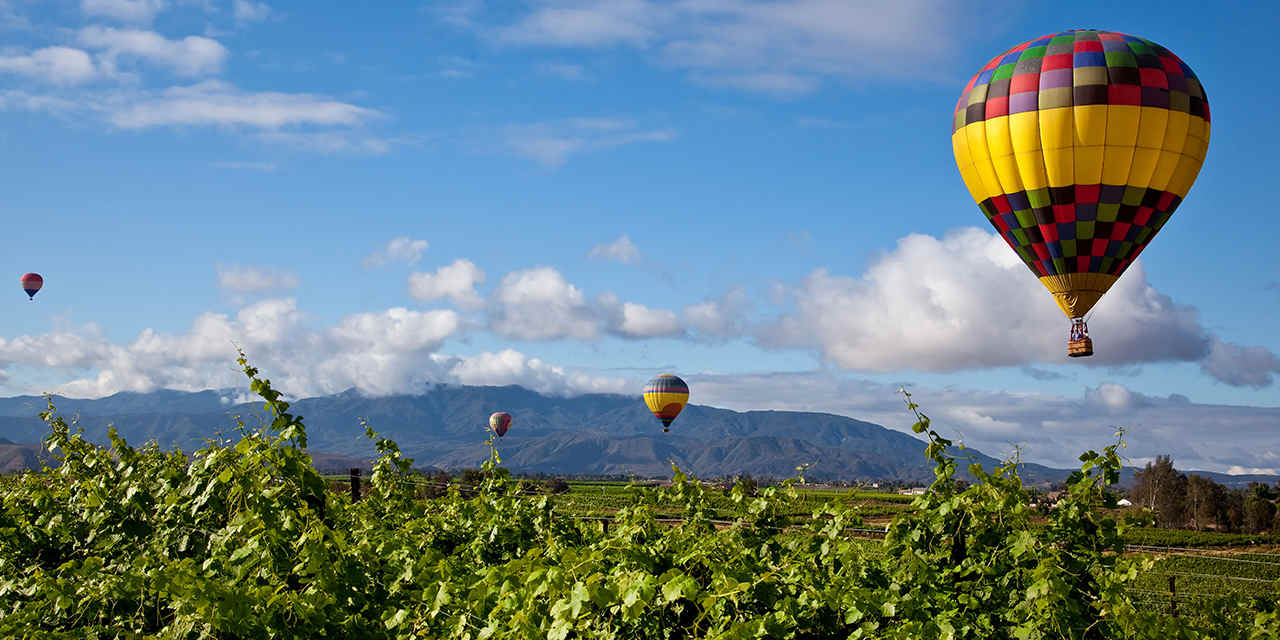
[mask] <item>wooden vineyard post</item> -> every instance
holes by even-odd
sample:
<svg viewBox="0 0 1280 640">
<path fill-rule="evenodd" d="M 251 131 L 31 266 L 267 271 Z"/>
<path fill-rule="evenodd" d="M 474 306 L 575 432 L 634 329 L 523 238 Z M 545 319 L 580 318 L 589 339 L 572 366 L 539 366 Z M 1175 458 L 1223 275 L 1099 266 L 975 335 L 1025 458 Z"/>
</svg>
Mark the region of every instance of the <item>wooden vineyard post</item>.
<svg viewBox="0 0 1280 640">
<path fill-rule="evenodd" d="M 1169 577 L 1170 604 L 1173 617 L 1177 617 L 1176 594 L 1175 576 L 1171 575 Z"/>
<path fill-rule="evenodd" d="M 353 503 L 359 501 L 361 497 L 361 468 L 350 468 L 350 485 L 351 499 Z"/>
</svg>

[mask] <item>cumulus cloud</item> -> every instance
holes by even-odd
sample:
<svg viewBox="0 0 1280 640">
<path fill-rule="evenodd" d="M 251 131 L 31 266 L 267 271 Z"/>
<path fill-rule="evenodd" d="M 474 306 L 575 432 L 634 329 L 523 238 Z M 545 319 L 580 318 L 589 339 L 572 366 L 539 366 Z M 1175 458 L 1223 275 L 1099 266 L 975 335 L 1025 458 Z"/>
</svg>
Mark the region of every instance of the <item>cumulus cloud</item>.
<svg viewBox="0 0 1280 640">
<path fill-rule="evenodd" d="M 495 353 L 487 352 L 465 358 L 459 358 L 449 371 L 461 384 L 476 385 L 519 385 L 543 393 L 563 394 L 567 392 L 580 393 L 621 393 L 628 389 L 627 381 L 618 377 L 596 376 L 580 372 L 576 373 L 510 349 Z"/>
<path fill-rule="evenodd" d="M 738 286 L 717 299 L 710 299 L 684 307 L 683 314 L 686 323 L 704 337 L 727 338 L 741 335 L 746 331 L 747 325 L 745 314 L 749 304 L 745 290 Z"/>
<path fill-rule="evenodd" d="M 613 293 L 605 293 L 598 298 L 598 306 L 606 317 L 610 331 L 623 337 L 632 338 L 647 338 L 671 336 L 681 333 L 682 329 L 678 318 L 673 311 L 661 309 L 653 309 L 637 303 L 620 301 Z"/>
<path fill-rule="evenodd" d="M 152 31 L 133 29 L 121 29 L 97 26 L 90 26 L 81 30 L 78 35 L 79 43 L 89 48 L 102 51 L 101 58 L 109 67 L 115 68 L 121 60 L 133 59 L 168 68 L 181 75 L 194 76 L 216 73 L 221 70 L 229 54 L 228 50 L 215 40 L 199 36 L 188 36 L 179 40 L 171 40 Z"/>
<path fill-rule="evenodd" d="M 847 369 L 946 371 L 1001 366 L 1018 366 L 1040 361 L 1061 360 L 1067 324 L 1053 300 L 998 235 L 968 227 L 940 238 L 911 233 L 859 277 L 837 276 L 819 268 L 789 292 L 797 308 L 759 330 L 759 341 L 763 346 L 812 348 L 825 360 Z M 1097 353 L 1087 365 L 1110 365 L 1159 361 L 1197 361 L 1209 354 L 1209 339 L 1194 308 L 1176 304 L 1148 284 L 1140 262 L 1135 262 L 1095 309 L 1090 325 Z"/>
<path fill-rule="evenodd" d="M 1233 467 L 1280 472 L 1280 444 L 1275 437 L 1275 426 L 1280 420 L 1280 408 L 1230 406 L 1195 403 L 1180 395 L 1156 396 L 1143 394 L 1107 381 L 1076 396 L 1034 392 L 984 391 L 957 386 L 938 388 L 908 384 L 909 389 L 941 433 L 997 458 L 1009 455 L 1019 446 L 1024 460 L 1068 469 L 1078 466 L 1077 454 L 1113 443 L 1116 427 L 1124 427 L 1130 464 L 1159 455 L 1171 455 L 1178 468 L 1228 472 Z M 696 391 L 698 403 L 740 410 L 787 410 L 828 412 L 873 422 L 908 433 L 914 418 L 906 409 L 897 386 L 820 371 L 787 373 L 683 376 Z"/>
<path fill-rule="evenodd" d="M 244 377 L 234 366 L 235 346 L 243 348 L 254 363 L 281 389 L 298 398 L 333 393 L 354 387 L 371 395 L 418 392 L 429 382 L 487 385 L 518 384 L 546 393 L 616 392 L 629 387 L 621 378 L 596 375 L 558 366 L 513 350 L 473 355 L 449 355 L 438 352 L 446 340 L 460 332 L 461 321 L 453 310 L 417 311 L 395 308 L 346 316 L 330 327 L 311 327 L 293 299 L 268 299 L 247 306 L 234 315 L 201 313 L 184 333 L 165 333 L 145 328 L 131 343 L 113 343 L 93 324 L 40 335 L 0 339 L 0 378 L 7 377 L 10 366 L 48 368 L 70 378 L 53 389 L 22 389 L 28 392 L 53 391 L 75 397 L 98 397 L 122 391 L 150 391 L 159 388 L 194 390 L 244 387 Z"/>
<path fill-rule="evenodd" d="M 0 72 L 25 76 L 53 84 L 62 85 L 71 85 L 84 83 L 98 75 L 99 71 L 89 54 L 79 49 L 60 46 L 37 49 L 28 54 L 0 56 Z"/>
<path fill-rule="evenodd" d="M 1222 341 L 1214 337 L 1212 340 L 1208 356 L 1201 362 L 1201 371 L 1221 382 L 1233 386 L 1248 386 L 1256 389 L 1270 386 L 1273 381 L 1273 374 L 1280 373 L 1280 357 L 1263 347 L 1248 347 Z"/>
<path fill-rule="evenodd" d="M 354 126 L 362 124 L 378 116 L 377 111 L 315 95 L 274 92 L 245 92 L 225 82 L 208 80 L 190 86 L 172 87 L 154 95 L 140 96 L 111 111 L 109 118 L 113 124 L 126 129 L 140 129 L 163 126 L 241 126 L 264 129 L 277 129 L 282 127 L 305 125 L 334 126 Z"/>
<path fill-rule="evenodd" d="M 167 0 L 81 0 L 81 9 L 85 15 L 109 18 L 124 22 L 139 23 L 147 23 L 152 21 L 157 14 L 166 8 L 168 4 Z"/>
<path fill-rule="evenodd" d="M 639 259 L 640 253 L 638 249 L 625 233 L 611 243 L 604 243 L 594 246 L 588 254 L 588 258 L 610 260 L 625 263 L 630 263 Z"/>
<path fill-rule="evenodd" d="M 413 273 L 408 278 L 408 294 L 418 301 L 428 301 L 447 298 L 455 304 L 465 309 L 474 309 L 484 306 L 484 301 L 474 288 L 485 281 L 485 273 L 469 260 L 459 258 L 449 265 L 442 267 L 431 273 Z"/>
<path fill-rule="evenodd" d="M 460 6 L 440 15 L 447 22 L 499 44 L 510 46 L 589 49 L 633 48 L 650 55 L 654 62 L 688 70 L 695 81 L 763 92 L 792 94 L 812 91 L 825 80 L 873 77 L 909 78 L 933 74 L 960 37 L 983 16 L 924 0 L 885 3 L 852 3 L 841 0 L 782 0 L 766 3 L 743 0 L 671 3 L 654 0 L 590 0 L 570 3 L 544 0 L 528 3 L 527 11 L 488 11 L 476 5 Z"/>
<path fill-rule="evenodd" d="M 491 327 L 501 335 L 526 340 L 545 340 L 563 338 L 591 340 L 598 337 L 600 330 L 599 316 L 580 289 L 566 281 L 556 269 L 549 267 L 537 267 L 512 272 L 505 275 L 491 296 L 489 314 Z"/>
<path fill-rule="evenodd" d="M 364 258 L 361 264 L 363 268 L 368 269 L 382 267 L 394 262 L 402 262 L 412 265 L 417 263 L 428 248 L 429 244 L 426 240 L 415 239 L 404 236 L 398 236 L 389 241 L 386 245 L 377 249 Z"/>
<path fill-rule="evenodd" d="M 683 333 L 678 316 L 670 310 L 654 309 L 641 304 L 621 300 L 612 292 L 606 292 L 590 301 L 583 291 L 566 280 L 555 268 L 537 267 L 508 273 L 489 296 L 487 303 L 489 327 L 501 336 L 525 340 L 545 340 L 562 339 L 595 340 L 605 334 L 634 339 L 673 336 Z"/>
<path fill-rule="evenodd" d="M 221 289 L 237 293 L 258 293 L 296 288 L 299 284 L 299 278 L 295 273 L 273 267 L 240 265 L 218 265 L 216 268 L 218 285 Z"/>
</svg>

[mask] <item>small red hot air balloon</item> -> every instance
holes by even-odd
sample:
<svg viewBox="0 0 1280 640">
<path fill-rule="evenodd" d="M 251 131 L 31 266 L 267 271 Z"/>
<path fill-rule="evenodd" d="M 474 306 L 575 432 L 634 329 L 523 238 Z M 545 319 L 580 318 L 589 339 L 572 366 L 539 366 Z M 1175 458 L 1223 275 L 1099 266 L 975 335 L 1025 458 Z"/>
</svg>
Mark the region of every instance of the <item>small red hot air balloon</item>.
<svg viewBox="0 0 1280 640">
<path fill-rule="evenodd" d="M 43 287 L 43 279 L 39 274 L 33 273 L 26 273 L 20 279 L 23 290 L 29 295 L 29 299 L 33 300 L 35 294 Z"/>
<path fill-rule="evenodd" d="M 495 412 L 490 417 L 489 424 L 495 433 L 500 437 L 504 436 L 510 426 L 512 419 L 511 414 L 504 412 Z"/>
</svg>

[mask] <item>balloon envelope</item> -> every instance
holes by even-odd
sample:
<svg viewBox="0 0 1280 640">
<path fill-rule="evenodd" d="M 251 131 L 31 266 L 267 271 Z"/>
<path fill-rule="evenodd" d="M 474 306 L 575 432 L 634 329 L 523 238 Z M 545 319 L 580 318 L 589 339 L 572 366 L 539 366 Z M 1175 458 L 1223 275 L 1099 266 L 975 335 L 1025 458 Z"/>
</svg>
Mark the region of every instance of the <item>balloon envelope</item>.
<svg viewBox="0 0 1280 640">
<path fill-rule="evenodd" d="M 489 425 L 499 437 L 503 437 L 508 430 L 512 421 L 511 414 L 504 412 L 495 412 L 490 416 Z"/>
<path fill-rule="evenodd" d="M 988 220 L 1050 292 L 1068 318 L 1082 318 L 1160 231 L 1188 192 L 1205 158 L 1210 132 L 1210 113 L 1205 93 L 1193 71 L 1168 49 L 1143 38 L 1107 31 L 1077 30 L 1048 35 L 1019 45 L 992 59 L 967 83 L 954 112 L 952 141 L 955 158 L 966 186 Z"/>
<path fill-rule="evenodd" d="M 644 391 L 644 399 L 649 409 L 664 425 L 664 431 L 668 430 L 671 423 L 679 414 L 687 403 L 690 395 L 688 385 L 680 378 L 671 374 L 661 374 L 651 379 L 646 385 Z"/>
<path fill-rule="evenodd" d="M 43 287 L 43 279 L 39 274 L 33 273 L 26 273 L 20 279 L 21 285 L 24 291 L 29 295 L 29 299 L 33 299 L 34 295 Z"/>
</svg>

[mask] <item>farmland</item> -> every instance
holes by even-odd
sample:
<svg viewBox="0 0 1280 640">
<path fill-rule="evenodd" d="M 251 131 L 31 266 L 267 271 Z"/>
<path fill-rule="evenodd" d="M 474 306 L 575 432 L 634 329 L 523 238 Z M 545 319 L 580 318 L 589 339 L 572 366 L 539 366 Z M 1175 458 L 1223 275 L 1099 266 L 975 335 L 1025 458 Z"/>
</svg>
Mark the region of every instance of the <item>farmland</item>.
<svg viewBox="0 0 1280 640">
<path fill-rule="evenodd" d="M 187 638 L 302 637 L 417 638 L 1111 638 L 1264 638 L 1280 634 L 1274 564 L 1264 556 L 1253 564 L 1187 552 L 1134 552 L 1126 546 L 1126 526 L 1098 507 L 1121 466 L 1115 445 L 1087 454 L 1057 507 L 1045 515 L 1032 509 L 1013 465 L 987 470 L 970 467 L 979 482 L 959 486 L 947 443 L 921 416 L 915 428 L 931 438 L 926 453 L 936 466 L 936 482 L 908 505 L 899 496 L 804 491 L 796 480 L 758 489 L 711 489 L 675 469 L 668 487 L 581 486 L 559 496 L 531 493 L 501 469 L 501 452 L 493 447 L 475 487 L 450 486 L 433 499 L 422 499 L 423 476 L 414 473 L 394 442 L 367 431 L 381 453 L 359 501 L 337 490 L 310 465 L 305 424 L 255 370 L 242 362 L 252 386 L 272 413 L 271 423 L 187 456 L 113 438 L 109 448 L 87 442 L 50 411 L 48 445 L 62 461 L 56 469 L 9 479 L 0 501 L 0 636 L 21 638 L 142 637 Z M 1195 606 L 1164 609 L 1163 574 L 1172 574 Z M 872 514 L 891 517 L 876 539 L 859 538 Z M 1240 582 L 1249 588 L 1230 589 L 1204 580 Z"/>
</svg>

